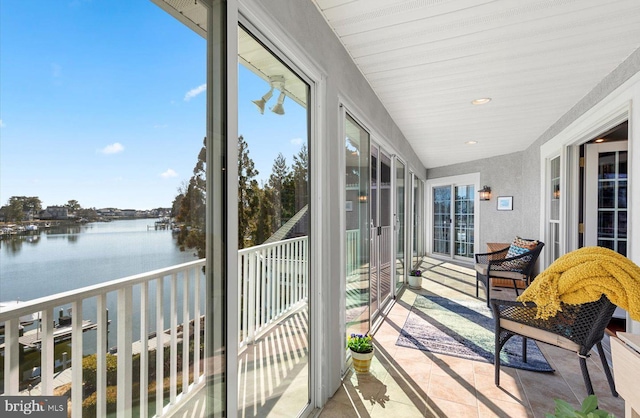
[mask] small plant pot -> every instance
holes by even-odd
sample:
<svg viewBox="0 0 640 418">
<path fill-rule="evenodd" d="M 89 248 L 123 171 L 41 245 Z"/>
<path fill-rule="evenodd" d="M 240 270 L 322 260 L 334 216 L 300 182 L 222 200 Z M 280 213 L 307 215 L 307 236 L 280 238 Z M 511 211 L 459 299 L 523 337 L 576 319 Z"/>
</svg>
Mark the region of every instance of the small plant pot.
<svg viewBox="0 0 640 418">
<path fill-rule="evenodd" d="M 408 276 L 408 286 L 412 289 L 421 289 L 422 285 L 422 276 Z"/>
<path fill-rule="evenodd" d="M 367 353 L 360 353 L 352 351 L 351 352 L 354 371 L 358 374 L 365 374 L 369 373 L 372 360 L 374 355 L 374 351 Z"/>
</svg>

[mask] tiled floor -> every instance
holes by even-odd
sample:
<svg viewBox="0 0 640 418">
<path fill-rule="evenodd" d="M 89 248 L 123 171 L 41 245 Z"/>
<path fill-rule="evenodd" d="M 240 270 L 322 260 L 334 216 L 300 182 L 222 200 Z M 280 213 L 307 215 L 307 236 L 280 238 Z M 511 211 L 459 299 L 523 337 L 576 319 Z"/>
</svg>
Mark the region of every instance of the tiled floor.
<svg viewBox="0 0 640 418">
<path fill-rule="evenodd" d="M 374 334 L 376 352 L 370 375 L 357 375 L 350 370 L 344 378 L 342 385 L 319 414 L 320 418 L 345 417 L 541 417 L 554 410 L 554 398 L 562 398 L 577 407 L 587 395 L 576 354 L 544 344 L 539 345 L 550 364 L 556 371 L 552 373 L 539 373 L 505 367 L 501 368 L 501 387 L 494 386 L 493 364 L 474 361 L 397 346 L 395 344 L 417 294 L 428 290 L 441 296 L 453 298 L 475 297 L 475 276 L 472 269 L 432 259 L 425 259 L 422 290 L 405 290 L 385 316 L 384 320 Z M 600 408 L 624 417 L 624 401 L 611 395 L 599 358 L 597 354 L 587 361 Z M 514 298 L 513 291 L 505 289 L 491 293 L 493 298 Z M 485 297 L 482 289 L 479 297 Z"/>
</svg>

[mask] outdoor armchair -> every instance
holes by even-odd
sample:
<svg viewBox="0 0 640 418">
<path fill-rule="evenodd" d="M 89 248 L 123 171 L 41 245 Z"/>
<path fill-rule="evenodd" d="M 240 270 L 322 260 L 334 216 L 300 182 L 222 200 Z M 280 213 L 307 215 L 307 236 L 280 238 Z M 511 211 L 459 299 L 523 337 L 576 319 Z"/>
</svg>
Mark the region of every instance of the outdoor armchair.
<svg viewBox="0 0 640 418">
<path fill-rule="evenodd" d="M 475 254 L 476 286 L 476 298 L 479 294 L 479 283 L 482 282 L 486 290 L 486 296 L 487 306 L 489 306 L 490 296 L 491 278 L 498 278 L 512 280 L 516 295 L 518 295 L 518 289 L 517 282 L 523 282 L 525 287 L 529 285 L 535 264 L 544 245 L 544 243 L 538 241 L 516 238 L 510 246 L 498 251 L 487 253 Z"/>
<path fill-rule="evenodd" d="M 576 305 L 562 304 L 561 309 L 556 315 L 547 319 L 536 318 L 537 312 L 537 305 L 532 302 L 523 302 L 492 299 L 491 306 L 495 321 L 495 384 L 499 387 L 500 379 L 500 352 L 507 341 L 514 335 L 519 335 L 523 337 L 523 361 L 526 362 L 526 340 L 529 338 L 575 352 L 578 357 L 585 385 L 589 395 L 595 394 L 587 368 L 586 360 L 589 356 L 594 345 L 596 346 L 613 396 L 618 396 L 609 366 L 606 359 L 601 343 L 607 326 L 616 307 L 606 296 L 602 295 L 598 301 Z"/>
</svg>

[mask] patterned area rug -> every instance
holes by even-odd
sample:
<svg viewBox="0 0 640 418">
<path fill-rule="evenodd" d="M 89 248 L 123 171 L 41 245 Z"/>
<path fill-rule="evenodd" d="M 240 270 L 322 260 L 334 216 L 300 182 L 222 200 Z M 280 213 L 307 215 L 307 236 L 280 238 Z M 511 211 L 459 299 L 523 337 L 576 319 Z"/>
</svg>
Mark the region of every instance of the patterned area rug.
<svg viewBox="0 0 640 418">
<path fill-rule="evenodd" d="M 483 301 L 469 300 L 453 300 L 437 296 L 418 295 L 397 341 L 396 345 L 475 360 L 494 363 L 494 321 L 491 311 Z M 534 341 L 527 339 L 527 362 L 522 362 L 522 337 L 514 336 L 507 343 L 501 352 L 501 365 L 527 370 L 552 372 L 552 369 Z"/>
</svg>

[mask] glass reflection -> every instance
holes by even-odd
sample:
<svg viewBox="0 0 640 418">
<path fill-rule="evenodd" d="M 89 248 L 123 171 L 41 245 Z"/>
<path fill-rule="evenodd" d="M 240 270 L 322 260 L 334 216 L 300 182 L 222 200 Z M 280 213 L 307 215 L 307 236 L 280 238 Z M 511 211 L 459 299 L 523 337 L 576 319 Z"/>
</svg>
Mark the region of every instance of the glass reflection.
<svg viewBox="0 0 640 418">
<path fill-rule="evenodd" d="M 615 178 L 616 174 L 616 166 L 615 162 L 616 154 L 615 152 L 608 152 L 604 153 L 600 153 L 599 156 L 598 179 L 608 179 Z"/>
<path fill-rule="evenodd" d="M 238 321 L 240 325 L 239 348 L 237 355 L 238 379 L 238 416 L 264 417 L 283 416 L 285 409 L 288 416 L 297 416 L 309 405 L 309 339 L 310 319 L 309 314 L 310 221 L 312 208 L 309 193 L 309 85 L 246 31 L 239 27 L 238 64 L 239 85 L 238 140 L 238 259 L 239 300 Z M 274 88 L 273 98 L 264 93 Z"/>
<path fill-rule="evenodd" d="M 369 185 L 370 141 L 370 136 L 354 119 L 346 114 L 345 121 L 345 205 L 345 218 L 346 302 L 346 337 L 353 333 L 362 334 L 369 331 L 369 304 L 370 224 L 369 210 L 371 198 Z"/>
<path fill-rule="evenodd" d="M 615 194 L 615 181 L 604 181 L 599 183 L 598 198 L 598 208 L 614 208 L 616 203 Z"/>
</svg>

